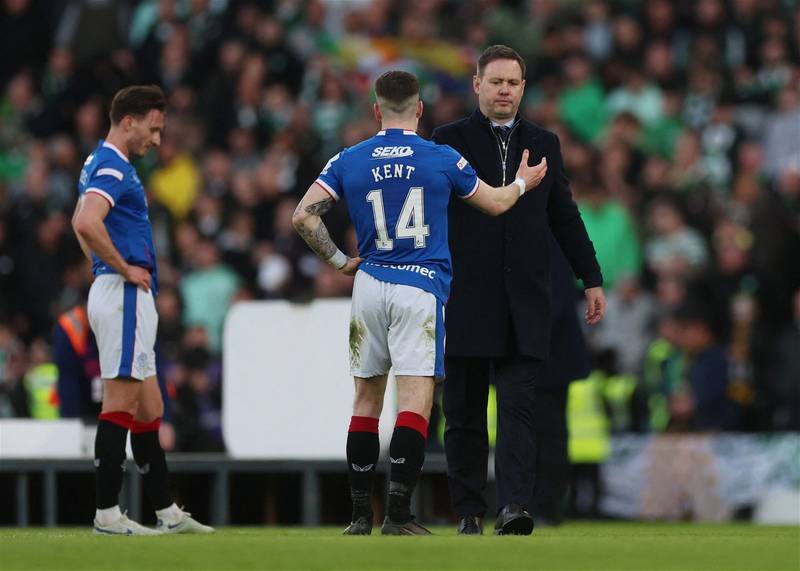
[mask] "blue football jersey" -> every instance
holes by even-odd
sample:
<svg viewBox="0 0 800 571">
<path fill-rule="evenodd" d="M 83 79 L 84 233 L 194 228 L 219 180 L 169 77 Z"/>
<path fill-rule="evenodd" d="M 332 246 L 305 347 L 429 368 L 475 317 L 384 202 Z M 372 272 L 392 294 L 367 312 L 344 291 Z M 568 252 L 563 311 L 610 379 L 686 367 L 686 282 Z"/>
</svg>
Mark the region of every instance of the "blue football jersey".
<svg viewBox="0 0 800 571">
<path fill-rule="evenodd" d="M 379 280 L 417 287 L 429 292 L 444 302 L 448 297 L 452 275 L 451 260 L 448 244 L 447 213 L 450 196 L 454 191 L 460 198 L 468 198 L 478 189 L 479 179 L 470 164 L 450 147 L 425 140 L 412 131 L 388 129 L 357 145 L 345 149 L 330 160 L 316 181 L 335 199 L 345 198 L 357 233 L 359 254 L 364 259 L 359 268 Z"/>
<path fill-rule="evenodd" d="M 96 193 L 108 201 L 111 208 L 104 221 L 105 226 L 114 245 L 128 264 L 139 266 L 150 270 L 153 292 L 157 291 L 157 276 L 156 257 L 144 188 L 133 167 L 128 160 L 117 148 L 101 139 L 95 149 L 87 158 L 81 171 L 79 182 L 79 193 L 82 198 L 87 193 Z M 93 253 L 93 273 L 97 275 L 117 272 Z"/>
</svg>

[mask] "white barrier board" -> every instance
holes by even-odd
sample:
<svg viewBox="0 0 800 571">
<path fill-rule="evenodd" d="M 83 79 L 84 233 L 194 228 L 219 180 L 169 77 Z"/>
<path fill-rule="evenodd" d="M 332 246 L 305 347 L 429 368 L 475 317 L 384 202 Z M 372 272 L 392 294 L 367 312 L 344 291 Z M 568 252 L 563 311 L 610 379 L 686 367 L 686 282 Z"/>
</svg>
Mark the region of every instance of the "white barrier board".
<svg viewBox="0 0 800 571">
<path fill-rule="evenodd" d="M 83 427 L 79 419 L 47 420 L 19 419 L 2 419 L 0 423 L 0 458 L 74 458 L 83 456 L 81 452 L 83 435 Z"/>
<path fill-rule="evenodd" d="M 350 299 L 317 300 L 309 304 L 294 304 L 284 301 L 240 302 L 231 308 L 225 322 L 223 357 L 223 432 L 228 453 L 235 458 L 292 459 L 337 459 L 345 457 L 346 435 L 352 408 L 353 380 L 349 373 L 348 343 Z M 390 379 L 380 424 L 382 450 L 388 449 L 396 412 L 395 383 Z"/>
</svg>

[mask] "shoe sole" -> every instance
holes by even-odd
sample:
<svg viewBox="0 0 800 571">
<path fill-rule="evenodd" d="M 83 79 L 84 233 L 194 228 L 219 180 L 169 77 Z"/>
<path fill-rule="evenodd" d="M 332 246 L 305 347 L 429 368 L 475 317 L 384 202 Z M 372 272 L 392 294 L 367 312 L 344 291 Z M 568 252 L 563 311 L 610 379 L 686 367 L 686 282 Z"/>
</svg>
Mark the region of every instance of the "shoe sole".
<svg viewBox="0 0 800 571">
<path fill-rule="evenodd" d="M 412 532 L 403 528 L 398 527 L 394 527 L 388 528 L 381 528 L 381 534 L 384 535 L 417 535 Z"/>
<path fill-rule="evenodd" d="M 433 535 L 430 532 L 426 533 L 417 533 L 401 526 L 393 526 L 389 527 L 381 527 L 381 535 L 410 536 L 418 536 Z"/>
<path fill-rule="evenodd" d="M 213 529 L 211 530 L 193 529 L 184 529 L 176 531 L 174 530 L 162 530 L 164 529 L 158 531 L 160 531 L 162 535 L 187 535 L 196 534 L 201 535 L 212 534 L 217 531 Z"/>
<path fill-rule="evenodd" d="M 92 533 L 96 535 L 107 536 L 120 536 L 124 537 L 133 536 L 137 536 L 141 537 L 146 536 L 152 536 L 163 535 L 163 533 L 139 533 L 133 532 L 129 533 L 117 532 L 100 529 L 95 527 L 92 532 Z"/>
<path fill-rule="evenodd" d="M 352 530 L 349 529 L 351 528 L 347 528 L 343 531 L 343 535 L 371 535 L 372 529 Z"/>
<path fill-rule="evenodd" d="M 133 536 L 135 533 L 130 533 L 124 532 L 126 533 L 110 531 L 105 530 L 95 527 L 93 530 L 93 534 L 98 535 L 106 535 L 129 536 Z"/>
</svg>

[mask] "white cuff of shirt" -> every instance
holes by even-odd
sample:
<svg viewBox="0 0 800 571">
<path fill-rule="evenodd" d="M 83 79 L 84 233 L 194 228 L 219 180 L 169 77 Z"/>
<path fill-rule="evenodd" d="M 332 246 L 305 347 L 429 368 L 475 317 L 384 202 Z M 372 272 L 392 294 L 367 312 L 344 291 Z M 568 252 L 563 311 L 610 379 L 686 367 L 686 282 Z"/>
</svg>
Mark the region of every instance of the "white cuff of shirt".
<svg viewBox="0 0 800 571">
<path fill-rule="evenodd" d="M 521 197 L 526 191 L 526 184 L 524 179 L 520 177 L 517 177 L 514 182 L 515 185 L 516 183 L 519 187 L 519 196 Z"/>
<path fill-rule="evenodd" d="M 333 267 L 338 270 L 342 268 L 347 262 L 348 257 L 341 250 L 337 249 L 335 253 L 327 260 L 327 263 Z"/>
</svg>

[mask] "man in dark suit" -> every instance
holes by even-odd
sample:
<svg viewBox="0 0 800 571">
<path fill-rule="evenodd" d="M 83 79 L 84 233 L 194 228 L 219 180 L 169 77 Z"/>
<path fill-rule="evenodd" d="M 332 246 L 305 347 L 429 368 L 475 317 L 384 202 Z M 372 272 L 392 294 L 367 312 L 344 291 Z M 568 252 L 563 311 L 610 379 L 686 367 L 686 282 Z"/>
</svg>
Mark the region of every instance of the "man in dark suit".
<svg viewBox="0 0 800 571">
<path fill-rule="evenodd" d="M 544 360 L 548 358 L 553 315 L 551 297 L 551 243 L 554 237 L 584 287 L 587 301 L 586 320 L 590 325 L 599 322 L 605 310 L 602 277 L 595 252 L 571 195 L 556 135 L 516 116 L 524 89 L 525 63 L 516 51 L 505 46 L 492 46 L 481 55 L 473 85 L 480 106 L 471 116 L 434 130 L 433 141 L 451 146 L 462 154 L 485 181 L 499 186 L 511 180 L 524 149 L 529 149 L 533 165 L 545 157 L 549 170 L 536 192 L 524 197 L 508 213 L 492 219 L 452 201 L 449 210 L 449 237 L 453 263 L 453 283 L 446 313 L 446 381 L 444 386 L 445 440 L 449 483 L 454 509 L 460 518 L 459 533 L 481 533 L 481 520 L 488 508 L 483 496 L 486 480 L 488 452 L 486 409 L 489 383 L 494 382 L 497 391 L 498 419 L 495 470 L 499 511 L 494 532 L 500 534 L 531 534 L 534 522 L 528 511 L 534 487 L 535 457 L 534 428 L 534 380 L 542 375 Z"/>
</svg>

